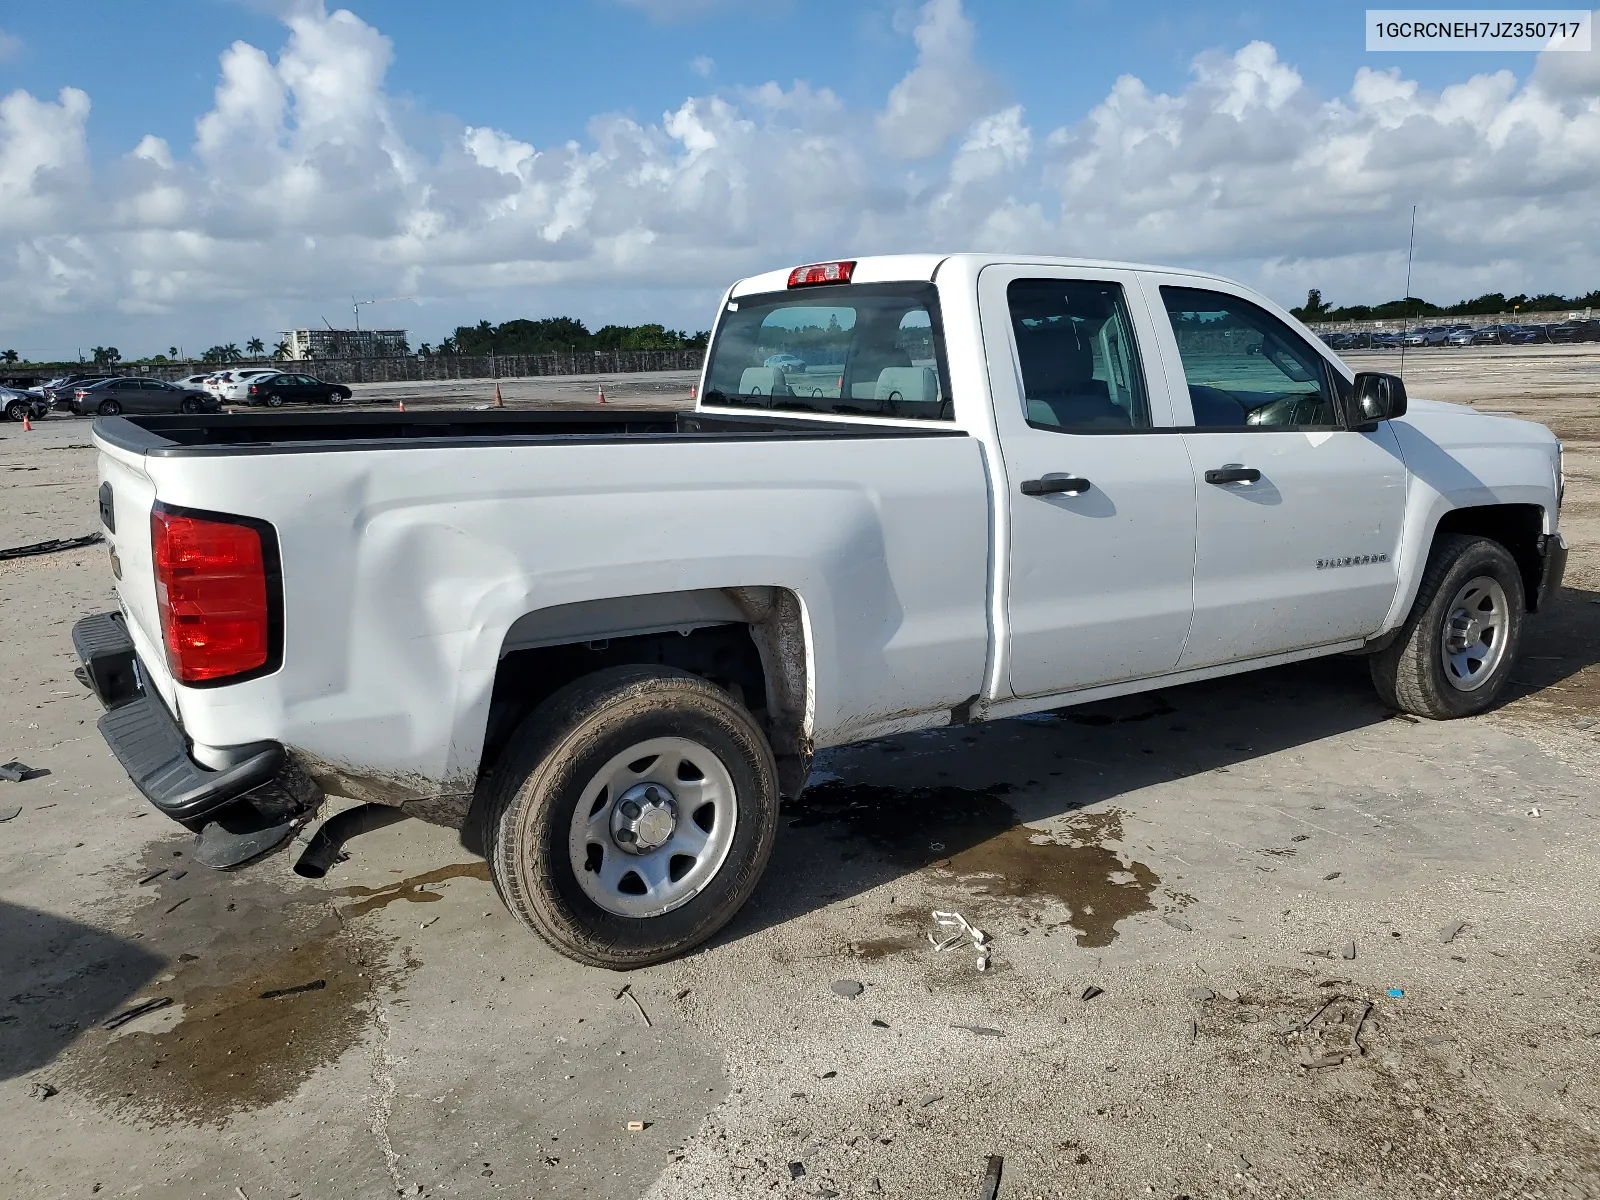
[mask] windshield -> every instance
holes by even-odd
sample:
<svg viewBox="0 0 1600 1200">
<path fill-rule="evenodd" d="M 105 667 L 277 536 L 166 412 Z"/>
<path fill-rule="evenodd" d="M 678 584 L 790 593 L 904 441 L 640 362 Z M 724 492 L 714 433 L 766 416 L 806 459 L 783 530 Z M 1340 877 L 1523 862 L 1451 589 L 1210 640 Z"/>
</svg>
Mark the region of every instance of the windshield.
<svg viewBox="0 0 1600 1200">
<path fill-rule="evenodd" d="M 928 282 L 837 286 L 740 297 L 728 302 L 710 352 L 704 403 L 708 405 L 935 420 L 952 420 L 936 289 Z"/>
</svg>

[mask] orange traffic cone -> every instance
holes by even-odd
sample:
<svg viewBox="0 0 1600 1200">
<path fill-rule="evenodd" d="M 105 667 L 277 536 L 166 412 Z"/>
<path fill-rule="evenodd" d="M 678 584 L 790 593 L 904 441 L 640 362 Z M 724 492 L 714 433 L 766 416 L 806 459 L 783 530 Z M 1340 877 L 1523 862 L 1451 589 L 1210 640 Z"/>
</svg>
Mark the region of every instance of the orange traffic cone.
<svg viewBox="0 0 1600 1200">
<path fill-rule="evenodd" d="M 697 402 L 697 385 L 691 383 L 691 392 L 690 396 L 691 402 Z"/>
<path fill-rule="evenodd" d="M 597 389 L 598 399 L 598 403 L 603 405 L 607 402 L 603 388 L 603 384 Z"/>
<path fill-rule="evenodd" d="M 23 432 L 32 432 L 31 416 L 29 412 L 25 409 L 23 417 Z"/>
<path fill-rule="evenodd" d="M 504 405 L 499 383 L 496 380 L 495 389 L 494 407 L 503 409 Z"/>
<path fill-rule="evenodd" d="M 403 400 L 400 400 L 398 406 L 398 411 L 402 413 L 406 411 L 405 406 Z"/>
</svg>

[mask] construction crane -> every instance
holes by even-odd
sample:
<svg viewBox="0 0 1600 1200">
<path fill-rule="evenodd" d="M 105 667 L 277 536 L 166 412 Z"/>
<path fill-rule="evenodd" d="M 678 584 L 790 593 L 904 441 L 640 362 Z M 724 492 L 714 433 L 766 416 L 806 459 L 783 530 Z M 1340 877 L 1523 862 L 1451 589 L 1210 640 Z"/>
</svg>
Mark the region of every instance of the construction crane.
<svg viewBox="0 0 1600 1200">
<path fill-rule="evenodd" d="M 400 301 L 415 301 L 416 297 L 412 296 L 388 297 L 387 298 L 359 300 L 352 297 L 352 306 L 356 331 L 360 331 L 359 316 L 360 306 Z"/>
</svg>

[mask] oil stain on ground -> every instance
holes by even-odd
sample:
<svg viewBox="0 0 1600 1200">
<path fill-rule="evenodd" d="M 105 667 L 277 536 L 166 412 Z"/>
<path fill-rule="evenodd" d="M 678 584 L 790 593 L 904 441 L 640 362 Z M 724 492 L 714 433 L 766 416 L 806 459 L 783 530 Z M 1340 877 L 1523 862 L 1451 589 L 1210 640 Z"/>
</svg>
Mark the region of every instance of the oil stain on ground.
<svg viewBox="0 0 1600 1200">
<path fill-rule="evenodd" d="M 287 890 L 282 876 L 187 874 L 183 883 L 166 887 L 136 917 L 134 935 L 168 964 L 127 1003 L 166 997 L 173 1005 L 112 1032 L 100 1025 L 83 1032 L 57 1066 L 56 1082 L 123 1118 L 156 1124 L 221 1125 L 237 1113 L 263 1108 L 293 1096 L 306 1081 L 363 1041 L 377 1011 L 419 963 L 384 934 L 349 916 L 400 899 L 422 899 L 419 890 L 451 878 L 482 878 L 483 863 L 455 864 L 378 889 L 344 889 L 346 894 L 363 894 L 355 905 L 336 913 L 325 892 L 311 887 Z M 161 1017 L 181 1014 L 169 1028 Z M 174 910 L 180 891 L 189 901 Z"/>
<path fill-rule="evenodd" d="M 339 889 L 338 895 L 356 898 L 356 902 L 341 910 L 344 916 L 357 916 L 402 900 L 414 903 L 426 903 L 437 902 L 443 898 L 441 893 L 430 889 L 430 885 L 436 885 L 452 879 L 469 878 L 488 882 L 490 877 L 487 862 L 453 864 L 375 888 L 353 886 Z"/>
<path fill-rule="evenodd" d="M 1119 923 L 1132 915 L 1156 910 L 1151 895 L 1161 880 L 1153 870 L 1105 844 L 1122 840 L 1121 812 L 1115 809 L 1073 813 L 1051 833 L 1024 826 L 1003 798 L 1010 788 L 1002 783 L 978 790 L 946 786 L 903 788 L 832 780 L 809 788 L 787 807 L 792 827 L 840 824 L 901 867 L 947 869 L 979 893 L 1014 898 L 1051 897 L 1066 906 L 1080 947 L 1108 946 L 1117 936 Z M 888 952 L 886 946 L 867 949 Z"/>
</svg>

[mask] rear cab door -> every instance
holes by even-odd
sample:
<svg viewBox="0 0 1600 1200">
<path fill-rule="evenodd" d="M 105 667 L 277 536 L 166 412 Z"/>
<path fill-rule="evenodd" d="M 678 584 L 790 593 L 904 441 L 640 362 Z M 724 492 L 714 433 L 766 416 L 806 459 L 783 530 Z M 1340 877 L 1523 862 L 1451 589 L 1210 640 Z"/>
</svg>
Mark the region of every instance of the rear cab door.
<svg viewBox="0 0 1600 1200">
<path fill-rule="evenodd" d="M 1195 530 L 1195 480 L 1183 438 L 1178 432 L 1157 332 L 1136 274 L 1125 270 L 1033 264 L 991 264 L 981 270 L 977 284 L 985 356 L 1003 464 L 1004 564 L 999 576 L 1007 627 L 1002 695 L 1043 696 L 1164 674 L 1179 662 L 1191 620 Z"/>
<path fill-rule="evenodd" d="M 1407 491 L 1407 474 L 1397 440 L 1386 422 L 1369 432 L 1357 431 L 1347 368 L 1247 289 L 1220 280 L 1141 271 L 1149 307 L 1159 318 L 1159 352 L 1176 387 L 1174 397 L 1198 480 L 1194 622 L 1179 668 L 1195 669 L 1361 639 L 1380 630 L 1398 585 L 1397 562 Z"/>
</svg>

